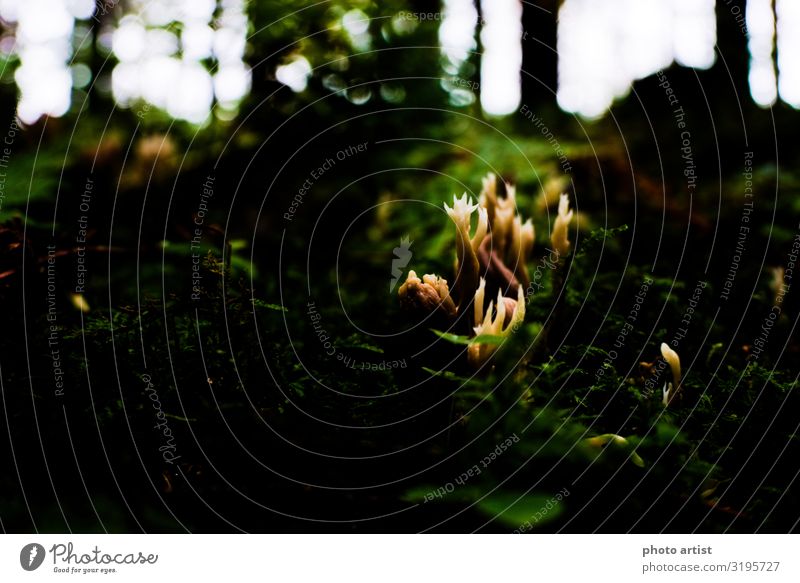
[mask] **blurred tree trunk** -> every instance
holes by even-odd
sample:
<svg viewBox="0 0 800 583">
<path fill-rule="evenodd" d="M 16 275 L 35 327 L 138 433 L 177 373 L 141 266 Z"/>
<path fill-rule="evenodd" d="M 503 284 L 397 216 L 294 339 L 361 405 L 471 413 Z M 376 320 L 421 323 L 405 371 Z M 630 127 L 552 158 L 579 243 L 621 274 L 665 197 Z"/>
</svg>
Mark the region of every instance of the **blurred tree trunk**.
<svg viewBox="0 0 800 583">
<path fill-rule="evenodd" d="M 732 83 L 736 93 L 744 98 L 749 98 L 749 83 L 748 79 L 749 59 L 746 33 L 744 27 L 745 10 L 746 0 L 732 0 L 724 2 L 717 2 L 716 13 L 717 39 L 718 56 L 716 65 L 713 69 L 718 82 L 728 86 Z"/>
<path fill-rule="evenodd" d="M 523 29 L 522 92 L 522 102 L 528 104 L 547 102 L 554 103 L 557 86 L 557 70 L 558 58 L 556 49 L 559 0 L 527 0 L 523 5 L 522 25 Z"/>
</svg>

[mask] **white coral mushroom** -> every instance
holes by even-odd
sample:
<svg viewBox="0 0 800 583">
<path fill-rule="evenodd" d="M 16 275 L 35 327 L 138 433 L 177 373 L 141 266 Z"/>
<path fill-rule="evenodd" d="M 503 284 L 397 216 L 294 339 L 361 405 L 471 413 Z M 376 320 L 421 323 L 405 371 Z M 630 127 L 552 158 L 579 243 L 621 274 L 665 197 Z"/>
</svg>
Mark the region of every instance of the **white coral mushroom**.
<svg viewBox="0 0 800 583">
<path fill-rule="evenodd" d="M 524 321 L 525 311 L 525 305 L 523 287 L 519 286 L 516 300 L 502 296 L 502 292 L 498 291 L 496 307 L 494 301 L 490 302 L 484 315 L 483 308 L 485 289 L 485 281 L 481 278 L 481 283 L 475 294 L 474 309 L 474 317 L 475 325 L 473 329 L 476 336 L 487 335 L 507 337 Z M 499 346 L 495 344 L 483 343 L 473 343 L 468 348 L 468 356 L 471 363 L 476 366 L 483 364 Z M 506 317 L 507 309 L 511 311 L 510 318 Z"/>
<path fill-rule="evenodd" d="M 475 235 L 471 238 L 471 217 L 473 212 L 478 209 L 478 204 L 470 204 L 466 192 L 460 199 L 454 195 L 453 206 L 449 207 L 445 202 L 444 208 L 456 227 L 456 278 L 454 284 L 459 293 L 459 306 L 466 304 L 477 287 L 480 267 L 477 255 L 477 249 L 488 228 L 488 213 L 484 210 L 479 210 Z"/>
<path fill-rule="evenodd" d="M 457 311 L 454 303 L 450 295 L 447 281 L 433 274 L 426 274 L 420 279 L 414 270 L 410 270 L 406 280 L 401 286 L 398 292 L 401 304 L 406 307 L 424 313 L 432 313 L 437 310 L 442 310 L 448 317 L 454 317 Z"/>
<path fill-rule="evenodd" d="M 662 402 L 664 406 L 668 405 L 680 387 L 681 371 L 680 359 L 677 353 L 665 343 L 662 343 L 660 348 L 662 356 L 669 366 L 673 376 L 673 383 L 665 383 L 662 398 Z"/>
<path fill-rule="evenodd" d="M 497 204 L 497 177 L 494 173 L 490 173 L 482 179 L 482 190 L 479 196 L 479 205 L 487 209 L 489 222 L 492 227 L 494 223 L 495 211 Z"/>
<path fill-rule="evenodd" d="M 485 209 L 488 216 L 489 231 L 491 232 L 493 253 L 503 261 L 504 265 L 510 269 L 516 278 L 526 285 L 530 282 L 526 264 L 532 252 L 534 236 L 533 224 L 530 219 L 523 224 L 518 213 L 515 185 L 505 184 L 505 197 L 497 197 L 497 176 L 490 172 L 483 180 L 483 187 L 479 199 L 479 209 Z M 472 239 L 479 243 L 483 240 L 484 232 L 482 236 Z"/>
<path fill-rule="evenodd" d="M 528 260 L 532 252 L 534 240 L 534 228 L 530 218 L 523 225 L 519 216 L 515 216 L 512 228 L 511 244 L 507 254 L 507 265 L 518 279 L 526 286 L 530 281 L 527 265 Z"/>
<path fill-rule="evenodd" d="M 573 211 L 569 209 L 569 199 L 567 194 L 561 194 L 558 210 L 558 215 L 556 216 L 551 235 L 551 244 L 554 250 L 561 256 L 566 256 L 569 252 L 570 246 L 570 242 L 568 238 L 569 225 L 573 216 Z"/>
</svg>

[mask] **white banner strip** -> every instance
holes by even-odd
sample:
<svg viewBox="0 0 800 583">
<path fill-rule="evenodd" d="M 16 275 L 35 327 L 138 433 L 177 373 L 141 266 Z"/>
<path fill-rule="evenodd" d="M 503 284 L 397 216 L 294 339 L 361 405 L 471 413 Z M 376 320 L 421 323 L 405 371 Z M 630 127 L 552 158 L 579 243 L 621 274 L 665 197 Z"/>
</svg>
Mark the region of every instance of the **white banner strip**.
<svg viewBox="0 0 800 583">
<path fill-rule="evenodd" d="M 212 581 L 345 582 L 349 583 L 450 581 L 459 583 L 497 581 L 611 581 L 622 583 L 636 581 L 699 581 L 800 582 L 797 538 L 783 535 L 474 535 L 72 535 L 6 535 L 0 538 L 0 581 L 8 582 L 61 580 L 130 582 L 155 581 Z"/>
</svg>

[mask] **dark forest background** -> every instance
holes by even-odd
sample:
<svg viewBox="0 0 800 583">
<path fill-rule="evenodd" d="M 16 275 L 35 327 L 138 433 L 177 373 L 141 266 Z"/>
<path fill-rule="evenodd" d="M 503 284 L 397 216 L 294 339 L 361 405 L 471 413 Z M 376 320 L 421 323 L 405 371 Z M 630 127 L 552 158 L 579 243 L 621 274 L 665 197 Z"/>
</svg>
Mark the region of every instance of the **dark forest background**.
<svg viewBox="0 0 800 583">
<path fill-rule="evenodd" d="M 798 521 L 797 304 L 792 286 L 779 299 L 777 280 L 789 273 L 799 227 L 797 111 L 782 103 L 763 110 L 748 97 L 746 40 L 727 6 L 717 8 L 717 63 L 707 71 L 672 66 L 664 72 L 684 108 L 698 180 L 689 191 L 681 133 L 657 75 L 642 80 L 600 120 L 589 121 L 561 112 L 557 102 L 556 1 L 525 2 L 521 104 L 544 119 L 571 163 L 565 174 L 553 147 L 519 112 L 499 119 L 484 115 L 478 99 L 455 100 L 442 65 L 435 20 L 400 35 L 388 23 L 398 12 L 436 12 L 438 3 L 406 1 L 309 3 L 277 0 L 249 4 L 252 88 L 236 116 L 197 127 L 140 104 L 124 110 L 99 90 L 75 90 L 72 111 L 61 118 L 45 118 L 15 134 L 0 207 L 0 408 L 0 526 L 6 532 L 398 532 L 556 532 L 788 532 Z M 566 191 L 578 213 L 572 253 L 559 275 L 551 271 L 527 311 L 525 326 L 498 352 L 491 371 L 473 374 L 458 338 L 441 338 L 402 311 L 389 285 L 394 250 L 404 236 L 413 240 L 411 270 L 446 275 L 453 270 L 454 234 L 441 205 L 465 191 L 476 197 L 488 171 L 517 186 L 520 213 L 533 218 L 537 235 L 530 269 L 546 255 L 555 194 Z M 684 375 L 682 400 L 663 408 L 659 346 L 685 329 L 679 349 Z M 360 54 L 331 22 L 355 5 L 369 16 L 372 50 Z M 296 93 L 275 80 L 275 68 L 301 53 L 314 68 L 306 90 Z M 16 105 L 13 57 L 7 57 L 0 89 L 3 118 L 12 122 Z M 645 280 L 652 280 L 634 328 L 621 348 L 614 345 Z M 112 64 L 91 44 L 80 57 L 101 80 Z M 456 76 L 479 82 L 480 45 Z M 336 160 L 292 207 L 299 190 L 329 158 Z M 335 347 L 355 368 L 328 354 L 316 320 Z M 484 468 L 481 461 L 512 435 L 518 439 Z M 776 305 L 780 308 L 765 342 L 757 343 Z M 752 157 L 752 199 L 745 196 L 749 153 Z M 454 481 L 476 465 L 483 470 L 456 486 Z M 366 151 L 336 156 L 363 143 Z"/>
</svg>

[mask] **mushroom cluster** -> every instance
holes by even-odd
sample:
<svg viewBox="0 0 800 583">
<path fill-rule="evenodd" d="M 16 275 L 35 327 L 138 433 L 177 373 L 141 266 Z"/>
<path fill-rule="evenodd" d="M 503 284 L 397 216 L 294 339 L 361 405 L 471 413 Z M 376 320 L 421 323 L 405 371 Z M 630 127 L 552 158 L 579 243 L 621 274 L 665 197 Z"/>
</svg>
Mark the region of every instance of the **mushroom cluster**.
<svg viewBox="0 0 800 583">
<path fill-rule="evenodd" d="M 453 321 L 468 313 L 472 304 L 471 334 L 477 337 L 486 335 L 507 337 L 524 321 L 526 300 L 524 290 L 530 282 L 527 264 L 533 250 L 535 232 L 531 218 L 523 222 L 518 212 L 515 186 L 505 184 L 505 196 L 499 196 L 496 175 L 490 174 L 484 178 L 481 192 L 477 203 L 472 202 L 465 192 L 460 198 L 454 195 L 452 207 L 445 203 L 444 209 L 456 228 L 454 279 L 451 293 L 447 280 L 432 274 L 424 275 L 421 280 L 412 269 L 398 291 L 401 304 L 405 307 L 427 315 L 437 311 Z M 561 257 L 568 255 L 570 244 L 568 235 L 572 214 L 566 194 L 562 194 L 551 234 L 551 244 Z M 467 351 L 470 362 L 477 367 L 485 363 L 498 347 L 497 343 L 472 342 Z M 485 296 L 493 297 L 496 292 L 496 298 L 485 307 Z M 472 217 L 477 212 L 477 219 L 473 227 Z"/>
</svg>

